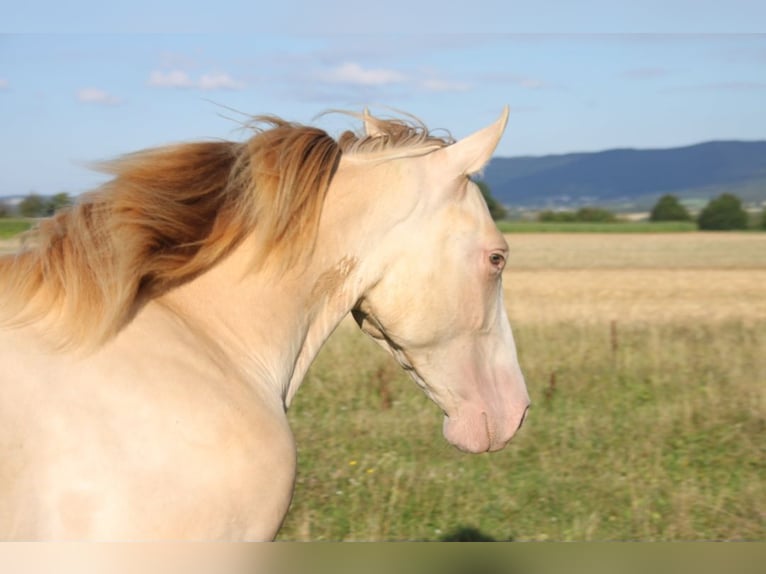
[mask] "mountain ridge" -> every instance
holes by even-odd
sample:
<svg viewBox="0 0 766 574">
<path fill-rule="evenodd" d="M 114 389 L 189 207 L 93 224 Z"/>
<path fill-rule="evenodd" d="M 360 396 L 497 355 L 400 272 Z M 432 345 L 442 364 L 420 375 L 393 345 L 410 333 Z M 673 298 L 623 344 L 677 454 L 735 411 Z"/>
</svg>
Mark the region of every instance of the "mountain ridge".
<svg viewBox="0 0 766 574">
<path fill-rule="evenodd" d="M 506 206 L 527 208 L 573 207 L 589 204 L 645 208 L 664 193 L 673 193 L 690 202 L 707 200 L 723 191 L 738 193 L 745 201 L 755 203 L 766 201 L 766 140 L 714 140 L 678 147 L 649 149 L 629 148 L 616 148 L 593 152 L 578 152 L 536 156 L 494 157 L 486 168 L 482 178 L 489 186 L 494 197 Z"/>
</svg>

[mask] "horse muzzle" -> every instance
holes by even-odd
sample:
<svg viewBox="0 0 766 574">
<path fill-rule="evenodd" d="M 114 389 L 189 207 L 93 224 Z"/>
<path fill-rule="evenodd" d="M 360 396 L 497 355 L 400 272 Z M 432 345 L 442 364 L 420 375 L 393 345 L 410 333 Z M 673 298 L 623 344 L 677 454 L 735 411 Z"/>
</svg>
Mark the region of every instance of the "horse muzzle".
<svg viewBox="0 0 766 574">
<path fill-rule="evenodd" d="M 526 419 L 529 407 L 529 401 L 527 400 L 509 415 L 499 417 L 488 414 L 487 410 L 466 410 L 455 416 L 445 415 L 443 426 L 443 433 L 446 440 L 461 451 L 471 453 L 495 452 L 503 449 L 521 427 Z"/>
</svg>

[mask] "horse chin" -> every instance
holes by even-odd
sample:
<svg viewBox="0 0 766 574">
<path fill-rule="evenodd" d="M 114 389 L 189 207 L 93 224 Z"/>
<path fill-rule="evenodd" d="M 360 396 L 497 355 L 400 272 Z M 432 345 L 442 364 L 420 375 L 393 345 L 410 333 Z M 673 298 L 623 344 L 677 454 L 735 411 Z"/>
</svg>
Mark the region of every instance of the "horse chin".
<svg viewBox="0 0 766 574">
<path fill-rule="evenodd" d="M 461 451 L 474 454 L 499 450 L 507 444 L 507 440 L 498 442 L 491 429 L 486 413 L 482 412 L 480 416 L 453 418 L 445 415 L 443 426 L 443 433 L 446 440 Z"/>
</svg>

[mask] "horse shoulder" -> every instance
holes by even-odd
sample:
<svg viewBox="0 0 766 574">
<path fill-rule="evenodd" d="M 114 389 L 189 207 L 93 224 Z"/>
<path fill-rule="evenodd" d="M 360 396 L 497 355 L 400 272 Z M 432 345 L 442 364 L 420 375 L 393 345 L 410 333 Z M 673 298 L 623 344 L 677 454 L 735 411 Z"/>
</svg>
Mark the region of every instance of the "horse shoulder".
<svg viewBox="0 0 766 574">
<path fill-rule="evenodd" d="M 275 534 L 289 505 L 295 469 L 295 449 L 283 408 L 261 395 L 176 328 L 149 316 L 139 318 L 111 343 L 93 355 L 83 357 L 48 353 L 34 349 L 33 339 L 7 337 L 4 361 L 12 364 L 0 387 L 0 422 L 7 433 L 0 442 L 0 479 L 7 494 L 0 506 L 17 519 L 11 524 L 0 524 L 0 530 L 29 537 L 118 538 L 269 538 Z M 29 517 L 50 516 L 44 524 Z M 12 504 L 27 506 L 21 513 Z"/>
</svg>

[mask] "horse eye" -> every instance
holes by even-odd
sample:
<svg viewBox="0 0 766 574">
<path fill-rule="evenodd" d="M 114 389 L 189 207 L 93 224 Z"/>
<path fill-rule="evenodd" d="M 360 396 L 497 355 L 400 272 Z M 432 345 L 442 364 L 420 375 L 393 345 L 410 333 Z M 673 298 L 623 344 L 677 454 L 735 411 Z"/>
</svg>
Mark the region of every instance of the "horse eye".
<svg viewBox="0 0 766 574">
<path fill-rule="evenodd" d="M 505 259 L 503 255 L 499 253 L 493 253 L 489 256 L 490 262 L 493 266 L 498 267 L 502 266 L 505 262 Z"/>
</svg>

